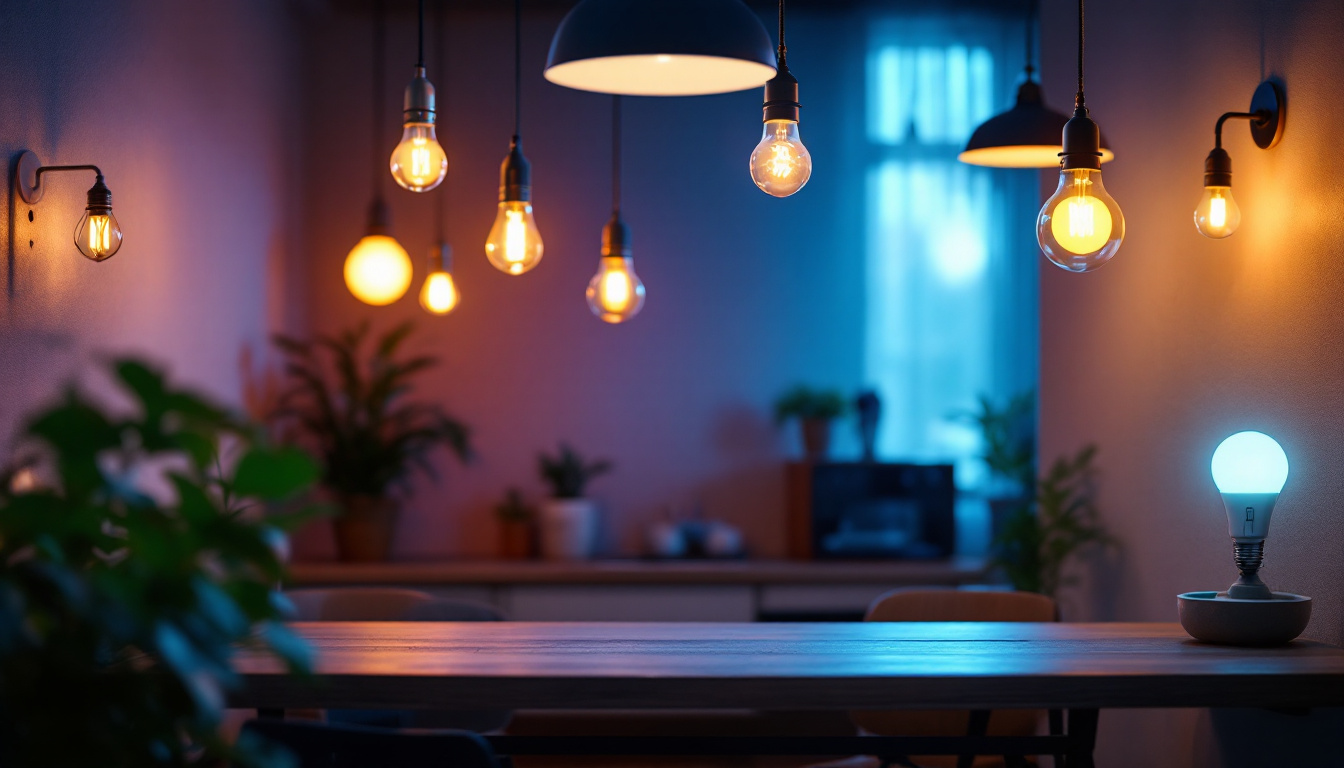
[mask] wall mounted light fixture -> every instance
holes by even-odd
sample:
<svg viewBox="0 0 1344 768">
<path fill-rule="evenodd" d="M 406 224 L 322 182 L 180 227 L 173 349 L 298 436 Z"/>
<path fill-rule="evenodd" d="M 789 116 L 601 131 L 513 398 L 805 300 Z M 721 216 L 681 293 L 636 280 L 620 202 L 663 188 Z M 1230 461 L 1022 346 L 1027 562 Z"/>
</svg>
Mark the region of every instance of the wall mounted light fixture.
<svg viewBox="0 0 1344 768">
<path fill-rule="evenodd" d="M 446 154 L 436 137 L 435 88 L 426 76 L 424 61 L 424 0 L 418 0 L 418 56 L 414 77 L 404 91 L 403 133 L 390 158 L 390 169 L 393 177 L 400 186 L 413 192 L 423 192 L 434 189 L 444 180 L 448 165 Z"/>
<path fill-rule="evenodd" d="M 750 156 L 749 166 L 752 179 L 761 190 L 775 197 L 787 197 L 799 191 L 809 180 L 812 168 L 811 155 L 801 141 L 799 134 L 800 104 L 798 100 L 798 81 L 789 71 L 786 60 L 784 0 L 778 1 L 779 42 L 777 56 L 777 74 L 765 84 L 763 111 L 763 135 Z"/>
<path fill-rule="evenodd" d="M 1215 146 L 1205 160 L 1204 192 L 1194 213 L 1194 220 L 1197 230 L 1206 237 L 1218 239 L 1230 236 L 1239 226 L 1241 214 L 1231 190 L 1232 170 L 1230 155 L 1222 148 L 1222 129 L 1228 119 L 1246 119 L 1250 121 L 1250 130 L 1255 145 L 1265 150 L 1274 147 L 1281 139 L 1286 121 L 1286 103 L 1283 90 L 1274 82 L 1264 81 L 1256 88 L 1249 112 L 1227 112 L 1219 117 L 1215 126 Z"/>
<path fill-rule="evenodd" d="M 649 96 L 690 96 L 738 91 L 761 86 L 776 73 L 774 50 L 767 32 L 755 13 L 739 0 L 582 0 L 563 18 L 552 40 L 545 72 L 546 79 L 561 86 L 602 93 Z"/>
<path fill-rule="evenodd" d="M 1053 264 L 1072 272 L 1086 272 L 1099 268 L 1110 260 L 1118 250 L 1124 237 L 1125 223 L 1119 204 L 1103 188 L 1101 174 L 1102 157 L 1099 126 L 1090 118 L 1084 95 L 1084 0 L 1078 0 L 1078 38 L 1077 89 L 1074 114 L 1063 128 L 1059 186 L 1039 211 L 1037 222 L 1037 238 L 1040 248 Z"/>
<path fill-rule="evenodd" d="M 514 0 L 514 58 L 515 124 L 509 152 L 502 164 L 497 215 L 485 243 L 486 255 L 491 264 L 506 274 L 520 275 L 535 267 L 543 257 L 544 247 L 534 216 L 531 200 L 531 182 L 530 163 L 522 153 L 520 133 L 521 127 L 521 0 Z"/>
<path fill-rule="evenodd" d="M 116 253 L 122 244 L 123 234 L 112 211 L 111 192 L 104 182 L 104 177 L 100 169 L 93 165 L 63 165 L 43 166 L 34 152 L 25 150 L 19 157 L 15 179 L 15 185 L 20 198 L 28 204 L 36 204 L 43 198 L 45 190 L 42 180 L 43 173 L 66 171 L 91 171 L 95 173 L 95 184 L 88 190 L 86 211 L 75 227 L 74 242 L 79 251 L 86 257 L 97 262 L 104 261 Z"/>
<path fill-rule="evenodd" d="M 635 272 L 630 245 L 631 238 L 629 229 L 622 219 L 620 209 L 621 153 L 621 112 L 620 95 L 612 99 L 612 178 L 613 208 L 612 217 L 603 229 L 601 256 L 597 273 L 591 278 L 586 291 L 586 300 L 592 312 L 604 322 L 616 324 L 629 320 L 640 312 L 644 304 L 646 292 L 644 285 Z"/>
</svg>

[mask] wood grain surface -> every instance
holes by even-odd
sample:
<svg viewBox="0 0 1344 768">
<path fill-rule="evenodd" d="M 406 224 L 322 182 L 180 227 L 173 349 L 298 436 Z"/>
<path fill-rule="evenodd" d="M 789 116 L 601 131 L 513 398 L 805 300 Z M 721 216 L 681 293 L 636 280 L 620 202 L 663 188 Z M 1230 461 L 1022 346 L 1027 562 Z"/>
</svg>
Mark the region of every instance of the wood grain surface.
<svg viewBox="0 0 1344 768">
<path fill-rule="evenodd" d="M 1302 639 L 1280 648 L 1246 649 L 1196 643 L 1175 624 L 936 623 L 698 624 L 676 623 L 414 623 L 330 622 L 293 625 L 316 649 L 316 678 L 285 675 L 272 659 L 247 652 L 235 663 L 245 685 L 233 698 L 234 706 L 302 708 L 603 708 L 792 709 L 1205 707 L 1210 706 L 1304 707 L 1344 705 L 1344 649 Z"/>
</svg>

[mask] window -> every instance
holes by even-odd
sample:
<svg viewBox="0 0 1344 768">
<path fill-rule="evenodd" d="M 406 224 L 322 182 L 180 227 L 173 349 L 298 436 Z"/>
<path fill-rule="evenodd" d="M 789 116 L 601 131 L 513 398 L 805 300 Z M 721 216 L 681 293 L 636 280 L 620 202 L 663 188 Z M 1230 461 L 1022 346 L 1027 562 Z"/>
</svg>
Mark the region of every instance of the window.
<svg viewBox="0 0 1344 768">
<path fill-rule="evenodd" d="M 866 63 L 864 140 L 866 184 L 866 379 L 881 395 L 884 412 L 877 446 L 882 455 L 900 459 L 953 462 L 961 489 L 979 489 L 986 480 L 978 429 L 957 414 L 974 409 L 980 393 L 1002 400 L 1037 384 L 1037 259 L 1033 230 L 1038 178 L 1033 172 L 981 168 L 960 163 L 955 158 L 978 123 L 1010 105 L 1021 58 L 1021 21 L 951 19 L 879 19 L 872 24 Z"/>
</svg>

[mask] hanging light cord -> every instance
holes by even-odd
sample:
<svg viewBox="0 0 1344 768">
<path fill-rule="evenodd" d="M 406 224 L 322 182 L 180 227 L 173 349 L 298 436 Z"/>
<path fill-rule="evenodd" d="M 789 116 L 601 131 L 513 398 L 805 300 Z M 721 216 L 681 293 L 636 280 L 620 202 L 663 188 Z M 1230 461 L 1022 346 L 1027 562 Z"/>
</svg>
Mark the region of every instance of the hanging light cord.
<svg viewBox="0 0 1344 768">
<path fill-rule="evenodd" d="M 522 37 L 521 14 L 521 0 L 515 0 L 514 5 L 515 17 L 514 21 L 515 43 L 514 57 L 515 71 L 515 121 L 514 140 L 516 143 L 520 136 L 521 116 L 521 45 Z"/>
<path fill-rule="evenodd" d="M 622 139 L 621 122 L 621 97 L 617 94 L 613 97 L 612 118 L 612 179 L 613 201 L 613 213 L 618 214 L 620 210 L 621 190 L 621 164 L 622 150 L 621 143 Z"/>
<path fill-rule="evenodd" d="M 383 93 L 384 26 L 383 7 L 381 0 L 374 2 L 372 89 L 372 130 L 373 142 L 372 185 L 375 197 L 381 194 L 383 176 L 386 170 L 380 161 L 379 153 L 383 143 L 381 112 L 384 100 Z"/>
<path fill-rule="evenodd" d="M 1076 101 L 1076 107 L 1085 107 L 1084 88 L 1084 43 L 1085 35 L 1084 12 L 1084 0 L 1078 0 L 1078 18 L 1079 22 L 1078 39 L 1078 77 Z"/>
<path fill-rule="evenodd" d="M 424 0 L 419 0 L 418 5 L 418 53 L 417 68 L 424 68 Z"/>
<path fill-rule="evenodd" d="M 1025 57 L 1026 61 L 1025 68 L 1027 80 L 1032 80 L 1035 71 L 1034 60 L 1034 37 L 1035 27 L 1039 14 L 1039 0 L 1028 0 L 1025 51 Z"/>
<path fill-rule="evenodd" d="M 436 40 L 437 56 L 439 68 L 438 79 L 441 84 L 446 84 L 448 71 L 447 60 L 446 25 L 447 10 L 446 3 L 439 3 L 436 19 Z M 447 197 L 445 184 L 444 200 L 436 207 L 435 224 L 437 232 L 437 238 L 440 243 L 446 242 Z M 438 106 L 438 121 L 441 127 L 446 123 L 446 104 L 441 100 Z"/>
<path fill-rule="evenodd" d="M 786 58 L 785 31 L 785 5 L 784 0 L 779 0 L 778 7 L 778 36 L 779 40 L 778 51 L 778 58 L 780 65 L 784 65 Z"/>
</svg>

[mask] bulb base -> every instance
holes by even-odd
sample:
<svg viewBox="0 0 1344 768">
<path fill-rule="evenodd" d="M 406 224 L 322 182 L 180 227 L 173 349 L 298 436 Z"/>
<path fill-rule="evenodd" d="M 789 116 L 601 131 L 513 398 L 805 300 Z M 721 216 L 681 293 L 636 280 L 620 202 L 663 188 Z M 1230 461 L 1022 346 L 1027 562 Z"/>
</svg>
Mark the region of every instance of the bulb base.
<svg viewBox="0 0 1344 768">
<path fill-rule="evenodd" d="M 97 175 L 95 183 L 87 194 L 87 204 L 86 209 L 89 213 L 97 215 L 106 215 L 112 212 L 112 202 L 110 189 L 106 186 L 102 175 Z"/>
<path fill-rule="evenodd" d="M 630 258 L 632 252 L 630 247 L 631 235 L 630 230 L 621 217 L 619 211 L 614 211 L 612 217 L 603 229 L 601 255 L 603 257 L 611 257 Z"/>
<path fill-rule="evenodd" d="M 378 195 L 370 204 L 368 215 L 367 235 L 387 235 L 390 224 L 390 215 L 388 207 L 382 197 Z"/>
<path fill-rule="evenodd" d="M 784 60 L 780 58 L 777 75 L 766 83 L 764 89 L 763 122 L 775 120 L 800 121 L 799 84 L 796 78 L 790 73 Z"/>
<path fill-rule="evenodd" d="M 1204 187 L 1232 187 L 1232 164 L 1230 156 L 1222 147 L 1216 147 L 1209 154 L 1205 162 Z"/>
<path fill-rule="evenodd" d="M 1245 542 L 1233 540 L 1234 561 L 1240 573 L 1238 580 L 1228 588 L 1227 595 L 1234 599 L 1268 600 L 1274 597 L 1270 589 L 1257 574 L 1263 563 L 1264 540 Z"/>
<path fill-rule="evenodd" d="M 508 202 L 512 201 L 527 202 L 531 200 L 531 174 L 530 163 L 522 153 L 520 136 L 514 135 L 511 140 L 509 153 L 501 165 L 500 202 Z"/>
<path fill-rule="evenodd" d="M 1084 169 L 1101 171 L 1101 154 L 1099 126 L 1089 117 L 1087 108 L 1080 105 L 1075 110 L 1072 118 L 1065 124 L 1062 134 L 1061 170 Z"/>
<path fill-rule="evenodd" d="M 404 93 L 404 122 L 434 124 L 436 119 L 436 104 L 435 89 L 432 83 L 426 78 L 426 71 L 424 67 L 417 67 L 413 78 L 407 86 Z"/>
<path fill-rule="evenodd" d="M 429 249 L 428 259 L 429 273 L 438 272 L 451 272 L 453 252 L 452 247 L 446 242 L 440 241 Z"/>
</svg>

